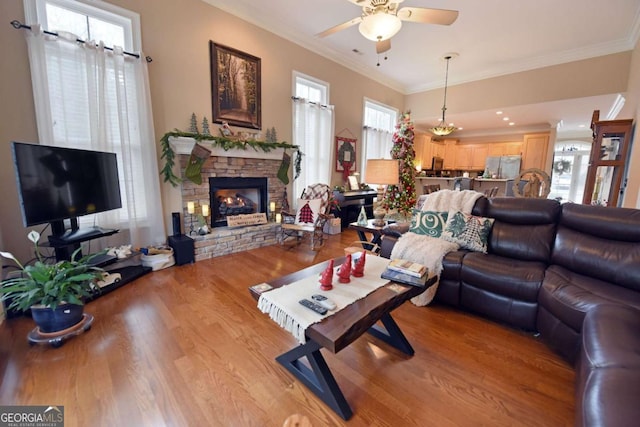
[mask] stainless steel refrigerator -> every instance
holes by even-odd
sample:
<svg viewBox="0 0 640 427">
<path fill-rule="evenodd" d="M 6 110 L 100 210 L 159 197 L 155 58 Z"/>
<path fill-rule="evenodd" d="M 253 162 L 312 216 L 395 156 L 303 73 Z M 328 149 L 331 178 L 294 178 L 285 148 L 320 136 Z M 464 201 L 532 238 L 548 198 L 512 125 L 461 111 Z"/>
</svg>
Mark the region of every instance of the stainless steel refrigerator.
<svg viewBox="0 0 640 427">
<path fill-rule="evenodd" d="M 521 163 L 521 155 L 512 155 L 510 156 L 488 157 L 487 156 L 485 164 L 485 177 L 492 177 L 496 174 L 496 178 L 505 179 L 513 179 L 519 175 Z"/>
</svg>

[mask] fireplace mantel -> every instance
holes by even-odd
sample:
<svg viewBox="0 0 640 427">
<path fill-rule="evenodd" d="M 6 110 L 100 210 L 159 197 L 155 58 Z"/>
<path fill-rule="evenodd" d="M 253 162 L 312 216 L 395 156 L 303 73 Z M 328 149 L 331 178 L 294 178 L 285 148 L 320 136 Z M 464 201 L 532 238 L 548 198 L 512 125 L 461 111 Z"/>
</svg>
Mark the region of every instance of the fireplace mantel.
<svg viewBox="0 0 640 427">
<path fill-rule="evenodd" d="M 224 157 L 263 159 L 282 159 L 284 150 L 283 148 L 277 148 L 267 152 L 260 150 L 255 150 L 251 147 L 249 147 L 245 150 L 239 149 L 233 149 L 225 150 L 219 147 L 211 147 L 212 144 L 202 143 L 202 145 L 211 150 L 211 156 Z M 190 155 L 196 140 L 192 138 L 184 137 L 169 137 L 169 143 L 176 154 Z"/>
</svg>

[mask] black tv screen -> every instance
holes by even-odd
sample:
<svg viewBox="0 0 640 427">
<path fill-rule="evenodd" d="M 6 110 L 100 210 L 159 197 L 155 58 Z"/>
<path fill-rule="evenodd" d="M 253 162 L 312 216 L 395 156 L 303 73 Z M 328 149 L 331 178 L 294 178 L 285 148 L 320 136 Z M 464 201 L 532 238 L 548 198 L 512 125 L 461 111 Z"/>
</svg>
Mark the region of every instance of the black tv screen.
<svg viewBox="0 0 640 427">
<path fill-rule="evenodd" d="M 116 153 L 111 153 L 58 147 L 18 142 L 12 142 L 12 152 L 24 225 L 29 226 L 121 208 L 121 202 Z"/>
</svg>

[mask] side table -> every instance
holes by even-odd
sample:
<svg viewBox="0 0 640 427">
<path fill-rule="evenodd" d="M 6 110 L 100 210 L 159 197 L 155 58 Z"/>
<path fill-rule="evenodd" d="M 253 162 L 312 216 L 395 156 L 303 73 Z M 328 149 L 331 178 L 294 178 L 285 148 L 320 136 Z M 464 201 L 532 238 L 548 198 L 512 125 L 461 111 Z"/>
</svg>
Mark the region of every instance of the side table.
<svg viewBox="0 0 640 427">
<path fill-rule="evenodd" d="M 349 223 L 349 227 L 355 229 L 358 235 L 359 239 L 362 243 L 364 249 L 370 250 L 376 245 L 380 247 L 382 235 L 383 235 L 382 231 L 384 227 L 374 226 L 373 223 L 373 219 L 367 220 L 367 225 L 360 225 L 356 222 Z M 370 234 L 371 236 L 369 239 L 366 234 Z M 367 242 L 371 244 L 365 243 Z"/>
</svg>

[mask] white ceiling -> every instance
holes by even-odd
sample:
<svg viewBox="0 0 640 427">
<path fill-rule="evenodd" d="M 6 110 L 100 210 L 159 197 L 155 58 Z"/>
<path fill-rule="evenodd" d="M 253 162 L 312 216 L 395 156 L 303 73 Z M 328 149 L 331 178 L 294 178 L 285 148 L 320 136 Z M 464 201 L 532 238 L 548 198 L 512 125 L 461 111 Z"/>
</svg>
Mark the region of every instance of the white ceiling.
<svg viewBox="0 0 640 427">
<path fill-rule="evenodd" d="M 314 51 L 406 94 L 441 88 L 444 84 L 444 66 L 442 55 L 454 51 L 460 55 L 449 64 L 449 86 L 532 69 L 614 53 L 632 50 L 640 34 L 640 0 L 511 0 L 404 0 L 400 7 L 421 7 L 459 10 L 459 18 L 450 26 L 442 26 L 404 22 L 401 31 L 392 38 L 387 61 L 375 54 L 375 44 L 359 34 L 357 25 L 323 38 L 317 38 L 315 34 L 359 16 L 362 9 L 348 0 L 202 0 Z M 517 128 L 546 129 L 559 122 L 558 133 L 587 133 L 592 111 L 599 108 L 603 120 L 616 103 L 618 93 L 594 97 L 509 108 L 508 114 L 518 118 Z M 453 114 L 447 111 L 447 120 L 464 127 L 464 134 L 492 132 L 488 123 L 498 122 L 496 128 L 504 129 L 494 111 Z M 417 127 L 427 127 L 428 123 L 416 123 Z"/>
</svg>

